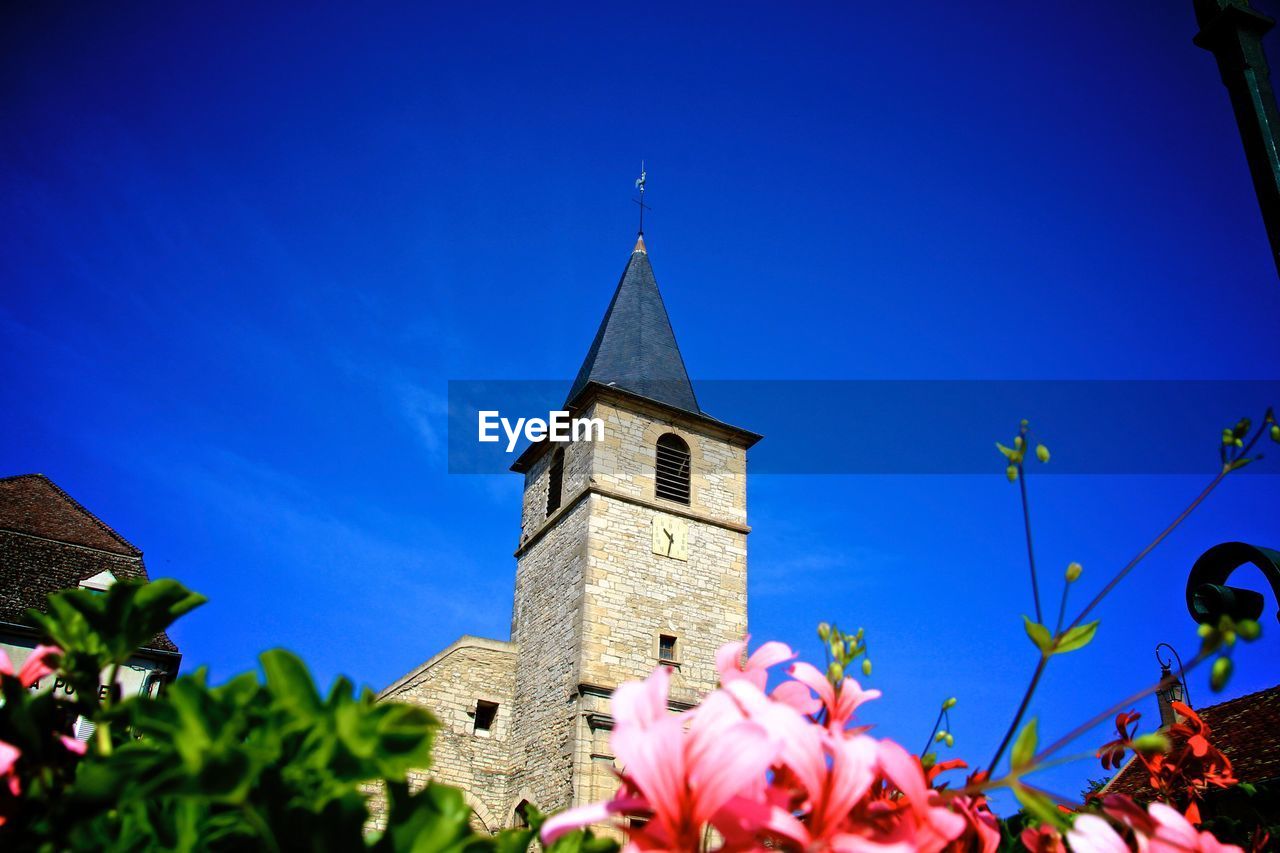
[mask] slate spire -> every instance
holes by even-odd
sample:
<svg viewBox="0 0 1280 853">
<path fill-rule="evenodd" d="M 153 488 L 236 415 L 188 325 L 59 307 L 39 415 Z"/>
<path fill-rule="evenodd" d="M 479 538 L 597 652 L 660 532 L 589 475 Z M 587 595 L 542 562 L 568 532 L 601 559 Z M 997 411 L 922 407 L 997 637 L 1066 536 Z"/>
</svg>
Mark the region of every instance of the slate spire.
<svg viewBox="0 0 1280 853">
<path fill-rule="evenodd" d="M 591 382 L 613 386 L 695 414 L 703 414 L 699 407 L 658 288 L 641 233 L 610 304 L 570 392 L 567 404 L 571 404 Z"/>
</svg>

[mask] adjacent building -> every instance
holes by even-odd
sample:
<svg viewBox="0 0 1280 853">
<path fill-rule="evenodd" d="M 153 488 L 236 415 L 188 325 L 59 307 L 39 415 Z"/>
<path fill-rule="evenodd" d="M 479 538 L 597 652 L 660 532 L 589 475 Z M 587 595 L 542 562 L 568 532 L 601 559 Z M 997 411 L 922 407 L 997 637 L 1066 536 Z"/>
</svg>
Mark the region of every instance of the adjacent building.
<svg viewBox="0 0 1280 853">
<path fill-rule="evenodd" d="M 744 637 L 747 626 L 746 452 L 761 436 L 716 419 L 702 410 L 689 379 L 641 235 L 564 405 L 574 417 L 597 418 L 605 422 L 603 440 L 532 444 L 511 467 L 525 478 L 510 640 L 464 636 L 383 691 L 382 699 L 419 703 L 433 711 L 442 723 L 429 776 L 465 790 L 477 829 L 492 831 L 518 824 L 528 803 L 546 812 L 605 798 L 616 789 L 609 696 L 622 681 L 644 678 L 659 663 L 672 667 L 672 710 L 688 709 L 718 684 L 713 654 L 723 643 Z"/>
<path fill-rule="evenodd" d="M 76 588 L 104 591 L 119 579 L 149 579 L 141 551 L 41 473 L 0 478 L 0 646 L 17 667 L 25 660 L 40 638 L 25 617 L 28 609 L 45 610 L 49 593 Z M 160 633 L 121 669 L 120 682 L 125 695 L 154 692 L 160 683 L 176 677 L 182 655 L 165 633 Z M 65 685 L 51 678 L 34 689 L 71 690 Z M 77 736 L 87 737 L 87 720 L 77 725 Z"/>
</svg>

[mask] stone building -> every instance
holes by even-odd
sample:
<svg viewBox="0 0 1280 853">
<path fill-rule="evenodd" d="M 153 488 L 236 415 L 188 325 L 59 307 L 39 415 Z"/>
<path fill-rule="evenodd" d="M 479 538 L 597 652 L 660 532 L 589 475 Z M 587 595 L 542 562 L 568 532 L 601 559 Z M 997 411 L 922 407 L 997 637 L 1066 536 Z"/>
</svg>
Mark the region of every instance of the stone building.
<svg viewBox="0 0 1280 853">
<path fill-rule="evenodd" d="M 27 609 L 45 610 L 49 593 L 76 588 L 103 591 L 119 579 L 149 579 L 141 551 L 41 473 L 0 478 L 0 646 L 16 666 L 20 666 L 37 644 L 39 635 L 26 619 Z M 125 695 L 152 694 L 161 684 L 176 677 L 182 655 L 164 632 L 155 637 L 120 669 L 119 682 Z M 32 689 L 71 690 L 50 676 Z M 82 719 L 76 725 L 76 736 L 87 739 L 92 724 Z"/>
<path fill-rule="evenodd" d="M 718 683 L 713 654 L 725 642 L 742 638 L 746 630 L 746 452 L 761 436 L 714 419 L 700 409 L 640 237 L 564 406 L 575 416 L 603 420 L 603 440 L 532 444 L 511 467 L 525 479 L 510 641 L 464 636 L 383 691 L 380 698 L 423 704 L 442 721 L 430 776 L 465 790 L 477 828 L 492 831 L 520 823 L 525 803 L 550 811 L 609 797 L 616 787 L 610 743 L 610 692 L 623 681 L 643 678 L 659 663 L 672 667 L 672 708 L 689 708 Z"/>
</svg>

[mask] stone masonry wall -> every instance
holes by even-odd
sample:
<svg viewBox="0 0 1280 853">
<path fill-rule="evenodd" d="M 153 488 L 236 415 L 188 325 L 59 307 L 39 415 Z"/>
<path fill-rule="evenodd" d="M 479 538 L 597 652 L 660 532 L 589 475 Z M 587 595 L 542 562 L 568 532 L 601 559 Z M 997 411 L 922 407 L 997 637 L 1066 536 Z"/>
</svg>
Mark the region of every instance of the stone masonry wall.
<svg viewBox="0 0 1280 853">
<path fill-rule="evenodd" d="M 513 637 L 519 641 L 521 650 L 516 669 L 516 707 L 512 759 L 516 771 L 512 807 L 525 798 L 544 811 L 563 808 L 571 804 L 575 714 L 574 707 L 577 653 L 581 640 L 581 609 L 590 501 L 575 499 L 580 489 L 570 484 L 573 461 L 584 456 L 571 446 L 566 459 L 566 480 L 563 504 L 547 530 L 518 557 Z M 545 499 L 533 505 L 533 513 L 545 512 Z M 535 474 L 546 475 L 544 466 L 527 475 L 536 483 Z"/>
<path fill-rule="evenodd" d="M 464 789 L 473 810 L 472 824 L 482 831 L 495 832 L 507 825 L 512 770 L 509 749 L 513 734 L 516 646 L 507 642 L 464 636 L 424 665 L 383 691 L 378 699 L 416 704 L 429 709 L 440 722 L 434 745 L 431 769 L 410 772 L 411 789 L 418 790 L 429 778 Z M 488 731 L 475 731 L 475 713 L 478 699 L 498 704 L 494 722 Z M 380 829 L 385 826 L 385 799 L 379 794 L 371 798 L 370 809 L 374 817 L 373 825 Z"/>
</svg>

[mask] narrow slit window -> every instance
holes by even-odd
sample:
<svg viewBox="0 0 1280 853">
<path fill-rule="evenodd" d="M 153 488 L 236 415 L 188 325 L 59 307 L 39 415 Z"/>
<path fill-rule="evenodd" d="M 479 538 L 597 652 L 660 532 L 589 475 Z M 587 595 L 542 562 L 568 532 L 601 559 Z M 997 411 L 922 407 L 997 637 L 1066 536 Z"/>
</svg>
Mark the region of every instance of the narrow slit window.
<svg viewBox="0 0 1280 853">
<path fill-rule="evenodd" d="M 474 730 L 476 734 L 487 733 L 493 728 L 498 708 L 498 704 L 478 699 L 475 714 L 475 723 Z"/>
<path fill-rule="evenodd" d="M 677 638 L 673 635 L 660 635 L 659 640 L 659 661 L 663 663 L 673 663 L 677 662 L 676 653 L 676 646 Z"/>
<path fill-rule="evenodd" d="M 546 514 L 549 516 L 560 507 L 562 499 L 562 492 L 564 461 L 564 448 L 557 448 L 554 452 L 549 470 L 547 506 Z"/>
<path fill-rule="evenodd" d="M 656 449 L 655 493 L 657 497 L 688 505 L 690 501 L 690 470 L 691 460 L 689 448 L 686 442 L 677 435 L 669 433 L 658 438 Z"/>
</svg>

